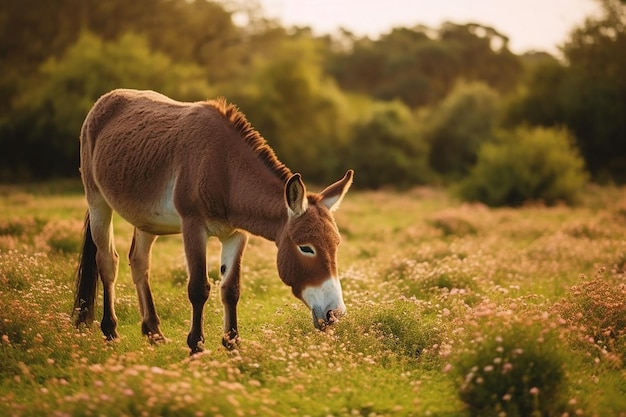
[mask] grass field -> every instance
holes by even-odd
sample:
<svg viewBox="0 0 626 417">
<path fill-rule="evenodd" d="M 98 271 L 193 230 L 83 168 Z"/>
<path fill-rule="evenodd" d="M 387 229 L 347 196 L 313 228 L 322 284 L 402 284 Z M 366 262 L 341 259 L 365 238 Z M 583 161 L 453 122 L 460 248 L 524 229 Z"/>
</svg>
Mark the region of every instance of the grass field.
<svg viewBox="0 0 626 417">
<path fill-rule="evenodd" d="M 86 206 L 78 183 L 53 183 L 44 185 L 0 188 L 0 412 L 2 416 L 611 416 L 626 416 L 626 189 L 588 187 L 579 207 L 529 205 L 519 209 L 490 209 L 484 206 L 463 204 L 440 190 L 425 188 L 403 192 L 349 192 L 336 216 L 343 238 L 339 253 L 340 272 L 348 315 L 326 332 L 314 331 L 308 311 L 276 277 L 274 244 L 253 236 L 244 258 L 241 299 L 239 307 L 242 342 L 237 350 L 228 351 L 221 347 L 222 310 L 219 298 L 219 246 L 216 240 L 209 243 L 208 256 L 212 292 L 205 311 L 206 352 L 190 358 L 186 344 L 190 313 L 186 292 L 186 272 L 180 236 L 160 238 L 155 245 L 152 281 L 157 306 L 168 343 L 153 346 L 142 337 L 135 293 L 127 264 L 121 261 L 117 307 L 121 339 L 113 344 L 103 341 L 98 325 L 77 329 L 71 323 L 74 277 L 81 241 L 81 229 Z M 132 228 L 120 218 L 115 219 L 116 245 L 121 257 L 129 251 Z"/>
</svg>

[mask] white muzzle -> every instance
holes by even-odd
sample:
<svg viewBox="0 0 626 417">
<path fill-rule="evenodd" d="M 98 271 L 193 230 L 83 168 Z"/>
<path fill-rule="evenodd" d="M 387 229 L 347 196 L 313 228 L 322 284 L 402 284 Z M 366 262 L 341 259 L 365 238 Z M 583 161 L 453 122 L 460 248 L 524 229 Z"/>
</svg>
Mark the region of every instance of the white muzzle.
<svg viewBox="0 0 626 417">
<path fill-rule="evenodd" d="M 343 300 L 341 284 L 338 278 L 330 277 L 320 285 L 315 287 L 307 287 L 302 292 L 302 298 L 306 305 L 311 309 L 315 328 L 322 330 L 328 325 L 336 321 L 346 313 L 346 307 Z"/>
</svg>

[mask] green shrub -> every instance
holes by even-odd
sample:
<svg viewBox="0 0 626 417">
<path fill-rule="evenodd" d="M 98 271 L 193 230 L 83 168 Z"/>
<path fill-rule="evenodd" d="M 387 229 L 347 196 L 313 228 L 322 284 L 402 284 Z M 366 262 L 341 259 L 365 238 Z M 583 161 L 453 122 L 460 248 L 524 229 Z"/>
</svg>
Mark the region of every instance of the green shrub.
<svg viewBox="0 0 626 417">
<path fill-rule="evenodd" d="M 418 184 L 428 183 L 433 177 L 427 161 L 429 149 L 428 145 L 418 132 L 411 111 L 399 101 L 388 103 L 375 103 L 371 109 L 371 113 L 355 124 L 353 134 L 353 139 L 345 153 L 348 161 L 346 165 L 353 167 L 358 174 L 356 183 L 359 187 L 370 188 L 379 188 L 386 185 L 393 185 L 399 187 L 406 187 Z"/>
<path fill-rule="evenodd" d="M 480 149 L 477 163 L 472 169 L 468 178 L 460 184 L 458 191 L 463 200 L 477 200 L 492 206 L 512 205 L 517 206 L 527 201 L 542 201 L 548 204 L 552 204 L 562 201 L 570 203 L 576 199 L 576 195 L 588 179 L 584 167 L 584 163 L 573 143 L 571 135 L 563 129 L 533 128 L 520 128 L 504 135 L 496 142 L 484 144 Z"/>
<path fill-rule="evenodd" d="M 458 393 L 459 397 L 469 408 L 473 416 L 543 416 L 560 415 L 567 410 L 563 395 L 566 381 L 564 367 L 565 362 L 560 348 L 558 337 L 544 332 L 541 326 L 537 324 L 528 326 L 521 323 L 498 332 L 490 329 L 486 335 L 473 341 L 473 345 L 462 354 L 456 366 Z"/>
<path fill-rule="evenodd" d="M 378 335 L 383 346 L 397 354 L 416 359 L 424 359 L 431 349 L 437 352 L 433 347 L 441 343 L 441 330 L 436 317 L 424 313 L 412 302 L 399 300 L 388 306 L 379 309 L 373 317 L 373 329 Z"/>
<path fill-rule="evenodd" d="M 431 145 L 429 161 L 432 168 L 446 178 L 452 180 L 461 178 L 466 175 L 470 169 L 475 163 L 481 144 L 493 140 L 494 128 L 497 121 L 500 109 L 498 93 L 487 85 L 479 82 L 469 84 L 459 83 L 454 89 L 428 116 L 424 121 L 426 139 Z"/>
<path fill-rule="evenodd" d="M 443 327 L 441 321 L 433 314 L 425 311 L 423 307 L 412 300 L 406 299 L 397 299 L 392 302 L 379 305 L 374 309 L 364 309 L 354 311 L 340 321 L 340 325 L 333 330 L 339 339 L 346 342 L 349 349 L 366 354 L 379 362 L 388 363 L 391 359 L 417 361 L 427 366 L 438 361 L 438 347 L 442 343 Z"/>
</svg>

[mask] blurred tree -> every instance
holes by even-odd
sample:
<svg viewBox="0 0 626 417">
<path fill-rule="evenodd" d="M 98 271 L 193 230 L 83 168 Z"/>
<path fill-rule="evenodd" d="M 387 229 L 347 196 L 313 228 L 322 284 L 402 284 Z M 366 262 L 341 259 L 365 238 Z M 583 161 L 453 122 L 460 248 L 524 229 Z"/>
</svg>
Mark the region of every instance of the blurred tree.
<svg viewBox="0 0 626 417">
<path fill-rule="evenodd" d="M 331 55 L 330 59 L 326 64 L 328 73 L 335 78 L 343 89 L 354 92 L 366 94 L 371 93 L 375 87 L 384 76 L 384 68 L 386 55 L 383 51 L 376 47 L 376 43 L 366 38 L 355 40 L 350 38 L 349 42 L 354 42 L 351 50 L 345 51 L 342 47 L 336 55 Z"/>
<path fill-rule="evenodd" d="M 158 15 L 158 21 L 147 21 L 145 26 L 136 32 L 143 33 L 149 39 L 151 47 L 168 55 L 176 62 L 193 62 L 205 68 L 210 82 L 214 83 L 232 77 L 234 71 L 238 69 L 239 56 L 245 53 L 242 49 L 242 33 L 233 23 L 231 16 L 220 4 L 204 0 L 180 1 L 167 1 L 161 6 L 166 10 L 174 7 L 173 13 L 162 13 Z"/>
<path fill-rule="evenodd" d="M 596 180 L 613 180 L 626 183 L 626 85 L 626 7 L 626 3 L 615 0 L 602 0 L 604 15 L 598 18 L 588 18 L 583 26 L 573 31 L 570 39 L 563 47 L 566 63 L 553 63 L 539 66 L 534 73 L 527 88 L 519 98 L 511 104 L 507 120 L 509 125 L 524 123 L 547 126 L 566 125 L 574 134 L 588 167 Z"/>
<path fill-rule="evenodd" d="M 285 164 L 300 172 L 311 181 L 325 182 L 340 174 L 339 157 L 336 152 L 337 147 L 347 140 L 349 114 L 345 97 L 337 88 L 332 79 L 324 76 L 321 66 L 321 43 L 312 37 L 310 31 L 302 30 L 278 42 L 262 56 L 256 55 L 246 77 L 236 78 L 234 85 L 222 85 L 223 92 L 241 107 L 251 122 L 268 141 Z"/>
<path fill-rule="evenodd" d="M 568 95 L 571 91 L 567 81 L 568 73 L 568 68 L 557 61 L 549 61 L 538 65 L 533 71 L 526 86 L 519 97 L 514 98 L 510 103 L 506 111 L 505 124 L 510 126 L 519 123 L 527 123 L 549 126 L 554 126 L 565 122 L 565 108 Z"/>
<path fill-rule="evenodd" d="M 508 38 L 490 27 L 472 23 L 461 25 L 446 22 L 440 30 L 440 38 L 442 43 L 449 45 L 453 53 L 461 63 L 459 77 L 468 81 L 482 81 L 500 93 L 508 93 L 517 87 L 523 73 L 520 59 L 508 50 Z"/>
<path fill-rule="evenodd" d="M 140 34 L 146 37 L 151 48 L 167 54 L 176 61 L 194 62 L 207 68 L 209 75 L 214 78 L 222 78 L 230 72 L 230 63 L 237 63 L 235 57 L 243 53 L 239 48 L 242 44 L 242 33 L 233 23 L 229 12 L 219 3 L 203 0 L 135 0 L 131 2 L 120 0 L 95 1 L 73 0 L 50 0 L 43 2 L 35 0 L 0 0 L 0 9 L 5 18 L 0 20 L 0 57 L 12 67 L 34 71 L 39 64 L 51 56 L 59 57 L 69 45 L 75 43 L 81 31 L 90 31 L 106 41 L 113 41 L 129 31 Z"/>
<path fill-rule="evenodd" d="M 92 34 L 84 33 L 75 45 L 69 48 L 61 59 L 51 58 L 41 66 L 41 83 L 39 87 L 25 93 L 20 99 L 23 107 L 35 111 L 40 108 L 50 108 L 51 123 L 59 134 L 76 136 L 84 118 L 96 99 L 106 92 L 119 87 L 156 90 L 175 99 L 184 100 L 196 100 L 205 99 L 213 94 L 205 80 L 203 69 L 193 64 L 174 64 L 169 57 L 161 53 L 151 51 L 144 37 L 132 34 L 125 34 L 116 42 L 104 42 Z"/>
<path fill-rule="evenodd" d="M 127 33 L 116 42 L 104 42 L 92 34 L 84 33 L 74 45 L 59 59 L 51 58 L 41 66 L 38 80 L 31 88 L 22 92 L 15 101 L 13 117 L 1 126 L 0 146 L 7 151 L 2 156 L 5 176 L 9 176 L 11 170 L 26 171 L 27 167 L 17 167 L 16 164 L 26 164 L 36 177 L 51 173 L 67 175 L 77 172 L 78 164 L 78 145 L 77 140 L 84 117 L 98 97 L 107 91 L 120 87 L 158 90 L 174 98 L 184 100 L 204 99 L 214 93 L 205 81 L 204 70 L 192 64 L 174 64 L 166 55 L 151 52 L 144 37 Z"/>
<path fill-rule="evenodd" d="M 43 2 L 36 0 L 0 0 L 0 59 L 3 64 L 3 68 L 9 68 L 22 72 L 34 73 L 41 62 L 49 57 L 61 54 L 67 46 L 75 41 L 82 23 L 82 4 L 88 3 L 80 0 L 52 0 Z"/>
<path fill-rule="evenodd" d="M 407 55 L 402 49 L 396 50 L 386 58 L 385 71 L 375 92 L 375 96 L 380 99 L 389 100 L 398 98 L 411 107 L 417 107 L 435 104 L 449 92 L 459 74 L 460 60 L 443 43 L 434 41 L 426 41 L 413 46 L 413 54 Z M 389 50 L 393 50 L 391 44 Z"/>
<path fill-rule="evenodd" d="M 520 56 L 521 63 L 525 69 L 524 73 L 527 76 L 531 75 L 537 68 L 546 65 L 558 64 L 558 59 L 549 53 L 536 51 L 531 51 L 527 52 Z"/>
<path fill-rule="evenodd" d="M 32 77 L 37 71 L 40 64 L 49 57 L 60 54 L 70 44 L 75 41 L 80 23 L 80 0 L 54 0 L 42 2 L 37 0 L 0 0 L 0 62 L 2 62 L 2 71 L 0 71 L 0 93 L 4 99 L 0 103 L 0 119 L 8 118 L 12 110 L 12 101 L 16 94 L 28 87 Z M 7 120 L 0 120 L 0 131 Z"/>
<path fill-rule="evenodd" d="M 428 144 L 420 135 L 413 115 L 408 107 L 398 100 L 391 102 L 377 102 L 369 104 L 369 111 L 359 120 L 355 124 L 353 130 L 353 136 L 348 148 L 342 153 L 346 155 L 346 163 L 358 173 L 358 180 L 355 185 L 366 188 L 379 188 L 384 186 L 405 187 L 432 182 L 432 173 L 428 165 Z"/>
<path fill-rule="evenodd" d="M 231 21 L 230 14 L 218 3 L 201 0 L 135 0 L 131 2 L 120 0 L 95 1 L 73 0 L 0 0 L 0 58 L 3 68 L 0 74 L 0 93 L 4 99 L 0 103 L 0 141 L 4 144 L 12 143 L 6 150 L 26 152 L 40 140 L 39 149 L 47 149 L 51 146 L 58 151 L 64 135 L 69 133 L 83 116 L 96 91 L 130 84 L 148 86 L 155 89 L 164 88 L 168 93 L 199 87 L 195 97 L 207 98 L 206 82 L 200 80 L 222 80 L 232 76 L 242 65 L 244 55 L 240 31 Z M 18 162 L 17 155 L 7 156 L 4 152 L 0 159 L 12 160 L 10 164 L 4 167 L 2 178 L 18 177 L 31 170 L 39 175 L 68 173 L 67 164 L 45 160 L 45 155 L 28 167 L 28 159 Z M 88 63 L 86 50 L 83 61 L 73 66 L 67 62 L 66 50 L 78 44 L 85 48 L 100 52 L 105 51 L 106 59 L 98 61 L 95 55 Z M 116 42 L 128 47 L 126 56 L 121 50 L 114 54 L 106 46 Z M 105 43 L 89 42 L 84 38 L 79 41 L 80 33 L 90 32 Z M 184 62 L 195 62 L 199 67 L 183 77 L 180 72 L 191 67 Z M 182 81 L 180 90 L 166 85 L 170 79 Z M 141 46 L 126 35 L 131 32 L 142 36 Z M 159 61 L 156 67 L 162 73 L 150 72 L 151 59 Z M 46 95 L 46 101 L 35 107 L 35 98 Z M 123 61 L 127 60 L 138 65 L 125 67 Z M 75 46 L 71 60 L 78 61 Z M 57 77 L 57 85 L 49 79 Z M 142 63 L 141 53 L 148 63 Z M 128 71 L 125 79 L 121 71 Z M 22 168 L 15 168 L 18 163 Z"/>
<path fill-rule="evenodd" d="M 0 0 L 0 59 L 3 64 L 3 70 L 0 74 L 0 91 L 4 99 L 0 105 L 0 114 L 7 114 L 11 109 L 13 99 L 18 92 L 28 89 L 41 64 L 51 57 L 58 58 L 72 45 L 76 43 L 81 32 L 89 31 L 105 41 L 114 41 L 130 32 L 143 35 L 147 41 L 150 49 L 165 53 L 177 62 L 194 62 L 205 68 L 206 76 L 212 83 L 229 78 L 239 69 L 246 54 L 241 30 L 235 26 L 229 13 L 218 3 L 202 0 L 135 0 L 131 2 L 123 0 L 92 1 L 78 0 Z"/>
<path fill-rule="evenodd" d="M 508 51 L 508 39 L 492 28 L 476 24 L 458 25 L 446 22 L 438 31 L 421 26 L 413 29 L 397 28 L 375 42 L 366 38 L 354 40 L 352 49 L 339 48 L 330 58 L 326 66 L 328 73 L 334 76 L 342 88 L 385 100 L 400 99 L 411 107 L 429 106 L 446 97 L 457 81 L 461 79 L 468 81 L 483 81 L 500 93 L 508 93 L 516 88 L 524 72 L 518 57 Z"/>
<path fill-rule="evenodd" d="M 423 117 L 423 127 L 426 140 L 430 143 L 431 148 L 429 161 L 432 168 L 448 180 L 458 180 L 467 174 L 476 161 L 479 149 L 482 144 L 493 140 L 494 130 L 499 121 L 500 107 L 500 99 L 498 93 L 484 83 L 477 82 L 468 84 L 459 83 L 451 93 L 437 106 L 427 113 L 427 117 Z"/>
<path fill-rule="evenodd" d="M 626 181 L 626 15 L 626 4 L 615 0 L 602 0 L 605 15 L 598 19 L 588 18 L 584 26 L 574 31 L 570 40 L 564 47 L 563 51 L 569 63 L 569 73 L 567 79 L 567 97 L 564 97 L 566 123 L 576 134 L 582 152 L 591 170 L 600 178 L 607 176 L 622 182 Z"/>
<path fill-rule="evenodd" d="M 0 178 L 31 171 L 38 175 L 75 173 L 77 146 L 75 140 L 85 113 L 102 92 L 117 87 L 153 88 L 179 99 L 204 99 L 219 93 L 239 105 L 262 134 L 266 136 L 284 162 L 316 182 L 327 182 L 342 174 L 349 160 L 371 176 L 358 179 L 379 187 L 386 181 L 408 184 L 433 180 L 428 163 L 449 180 L 462 176 L 474 162 L 479 144 L 488 141 L 497 116 L 497 99 L 518 88 L 523 69 L 519 59 L 508 51 L 508 39 L 492 28 L 475 24 L 459 25 L 447 23 L 438 28 L 397 28 L 375 41 L 345 32 L 338 38 L 315 37 L 309 28 L 285 28 L 259 14 L 258 1 L 150 0 L 92 2 L 81 0 L 0 0 L 0 54 L 4 71 L 0 73 L 0 145 L 9 152 L 0 155 Z M 618 55 L 609 42 L 597 43 L 597 36 L 622 39 L 619 30 L 603 26 L 590 34 L 591 45 L 603 45 L 605 52 L 597 55 L 578 53 L 588 47 L 586 36 L 567 53 L 570 67 L 548 60 L 539 78 L 533 78 L 524 98 L 511 107 L 515 122 L 533 119 L 551 126 L 570 122 L 586 155 L 597 148 L 600 162 L 606 157 L 607 137 L 620 135 L 614 124 L 600 125 L 603 116 L 621 114 L 623 107 L 614 103 L 623 90 L 613 88 L 623 66 L 590 69 L 574 63 Z M 430 118 L 417 118 L 414 107 Z M 465 87 L 456 87 L 463 80 Z"/>
</svg>

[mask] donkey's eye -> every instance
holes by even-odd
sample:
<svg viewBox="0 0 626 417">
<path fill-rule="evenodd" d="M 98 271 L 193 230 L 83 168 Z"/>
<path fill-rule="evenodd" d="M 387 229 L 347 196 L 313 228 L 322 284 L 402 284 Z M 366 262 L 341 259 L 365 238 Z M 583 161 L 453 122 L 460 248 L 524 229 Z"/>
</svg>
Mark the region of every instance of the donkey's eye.
<svg viewBox="0 0 626 417">
<path fill-rule="evenodd" d="M 315 255 L 315 251 L 313 247 L 309 245 L 298 245 L 298 248 L 300 252 L 304 255 L 308 256 L 312 256 Z"/>
</svg>

